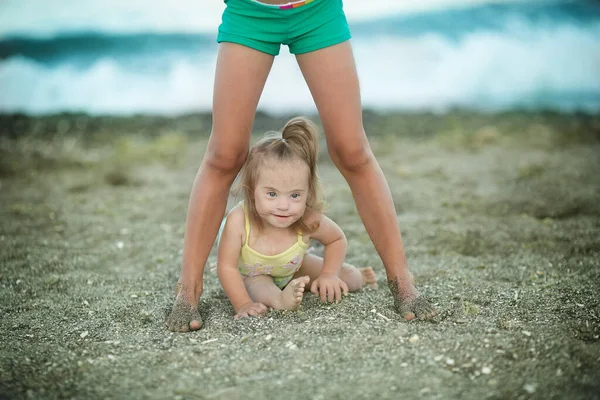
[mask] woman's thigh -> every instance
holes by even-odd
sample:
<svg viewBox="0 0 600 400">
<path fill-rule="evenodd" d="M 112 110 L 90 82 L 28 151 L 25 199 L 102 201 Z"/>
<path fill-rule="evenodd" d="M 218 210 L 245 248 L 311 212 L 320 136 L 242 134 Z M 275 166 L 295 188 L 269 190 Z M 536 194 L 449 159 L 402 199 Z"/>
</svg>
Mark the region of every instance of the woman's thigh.
<svg viewBox="0 0 600 400">
<path fill-rule="evenodd" d="M 363 128 L 362 117 L 362 110 L 359 83 L 350 41 L 346 41 L 335 45 L 311 52 L 297 55 L 297 61 L 309 88 L 319 112 L 330 151 L 334 149 L 358 152 L 362 149 L 368 149 L 368 142 Z"/>
<path fill-rule="evenodd" d="M 224 42 L 219 45 L 216 67 L 213 97 L 213 126 L 208 150 L 217 151 L 220 155 L 233 154 L 240 151 L 246 152 L 249 144 L 251 129 L 258 103 L 273 62 L 273 56 L 239 44 Z"/>
</svg>

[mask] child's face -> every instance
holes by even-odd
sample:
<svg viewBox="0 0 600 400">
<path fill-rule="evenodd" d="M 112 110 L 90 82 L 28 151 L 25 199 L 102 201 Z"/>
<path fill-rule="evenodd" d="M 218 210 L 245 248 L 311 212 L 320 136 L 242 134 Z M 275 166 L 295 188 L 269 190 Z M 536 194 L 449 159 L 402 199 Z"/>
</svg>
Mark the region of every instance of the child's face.
<svg viewBox="0 0 600 400">
<path fill-rule="evenodd" d="M 298 160 L 287 161 L 267 160 L 259 167 L 258 180 L 254 192 L 256 210 L 264 222 L 274 227 L 281 228 L 287 228 L 302 217 L 305 211 L 309 186 L 309 167 L 304 161 Z"/>
</svg>

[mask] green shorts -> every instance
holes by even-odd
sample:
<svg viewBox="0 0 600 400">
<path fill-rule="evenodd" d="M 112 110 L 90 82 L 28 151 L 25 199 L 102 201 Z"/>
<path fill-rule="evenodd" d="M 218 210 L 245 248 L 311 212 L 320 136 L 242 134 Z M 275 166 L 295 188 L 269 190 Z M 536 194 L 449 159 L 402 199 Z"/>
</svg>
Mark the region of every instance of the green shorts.
<svg viewBox="0 0 600 400">
<path fill-rule="evenodd" d="M 293 1 L 285 5 L 270 5 L 252 0 L 225 0 L 227 5 L 222 17 L 222 21 L 218 31 L 217 42 L 231 42 L 243 45 L 274 56 L 279 54 L 281 44 L 287 45 L 291 53 L 300 54 L 313 51 L 337 44 L 350 39 L 351 35 L 343 9 L 342 0 L 319 0 Z"/>
</svg>

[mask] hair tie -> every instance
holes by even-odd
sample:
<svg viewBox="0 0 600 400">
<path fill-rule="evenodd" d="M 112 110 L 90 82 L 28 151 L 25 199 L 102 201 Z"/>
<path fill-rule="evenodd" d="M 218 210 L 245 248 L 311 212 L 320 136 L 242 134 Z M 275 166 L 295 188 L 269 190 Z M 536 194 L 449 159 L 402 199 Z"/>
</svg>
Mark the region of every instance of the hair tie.
<svg viewBox="0 0 600 400">
<path fill-rule="evenodd" d="M 283 143 L 287 143 L 287 140 L 285 138 L 281 138 L 281 139 Z"/>
</svg>

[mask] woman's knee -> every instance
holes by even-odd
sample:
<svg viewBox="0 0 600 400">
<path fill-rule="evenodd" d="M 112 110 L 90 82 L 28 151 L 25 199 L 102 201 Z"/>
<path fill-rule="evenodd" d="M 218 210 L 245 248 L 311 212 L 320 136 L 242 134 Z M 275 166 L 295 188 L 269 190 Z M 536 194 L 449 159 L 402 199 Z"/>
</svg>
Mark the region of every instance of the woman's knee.
<svg viewBox="0 0 600 400">
<path fill-rule="evenodd" d="M 362 170 L 367 167 L 373 162 L 374 158 L 373 154 L 367 142 L 363 143 L 359 143 L 355 144 L 343 143 L 334 146 L 329 145 L 328 149 L 331 159 L 340 171 L 345 172 L 357 172 Z"/>
<path fill-rule="evenodd" d="M 248 150 L 247 146 L 235 146 L 209 146 L 206 152 L 204 162 L 207 168 L 217 171 L 225 175 L 236 175 L 243 166 L 248 154 Z"/>
</svg>

